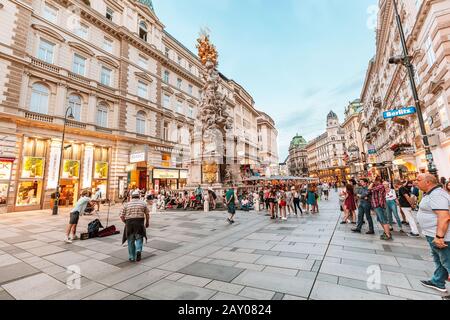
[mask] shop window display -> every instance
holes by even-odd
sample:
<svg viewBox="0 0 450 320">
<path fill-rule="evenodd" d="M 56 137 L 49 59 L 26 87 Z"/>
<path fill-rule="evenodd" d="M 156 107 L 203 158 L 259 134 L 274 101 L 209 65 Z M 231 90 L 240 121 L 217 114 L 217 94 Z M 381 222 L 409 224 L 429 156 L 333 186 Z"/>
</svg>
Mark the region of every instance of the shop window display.
<svg viewBox="0 0 450 320">
<path fill-rule="evenodd" d="M 40 205 L 41 201 L 42 185 L 42 181 L 27 181 L 25 182 L 20 182 L 18 188 L 17 199 L 16 206 L 29 206 Z"/>
</svg>

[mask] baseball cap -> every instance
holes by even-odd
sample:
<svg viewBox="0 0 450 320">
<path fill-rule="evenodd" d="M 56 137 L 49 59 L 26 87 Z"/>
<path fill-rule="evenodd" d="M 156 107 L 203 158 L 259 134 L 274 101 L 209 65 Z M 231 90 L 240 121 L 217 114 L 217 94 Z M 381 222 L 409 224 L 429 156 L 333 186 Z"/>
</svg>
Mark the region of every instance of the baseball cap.
<svg viewBox="0 0 450 320">
<path fill-rule="evenodd" d="M 132 192 L 132 196 L 140 196 L 140 191 L 136 190 Z"/>
</svg>

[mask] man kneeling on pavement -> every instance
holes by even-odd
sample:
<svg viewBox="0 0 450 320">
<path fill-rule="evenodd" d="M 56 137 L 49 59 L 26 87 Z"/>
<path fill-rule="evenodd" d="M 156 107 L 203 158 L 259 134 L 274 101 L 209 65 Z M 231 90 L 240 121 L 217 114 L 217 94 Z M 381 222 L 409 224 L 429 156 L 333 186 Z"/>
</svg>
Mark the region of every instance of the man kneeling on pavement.
<svg viewBox="0 0 450 320">
<path fill-rule="evenodd" d="M 146 203 L 140 199 L 140 192 L 137 190 L 131 194 L 132 199 L 129 203 L 125 204 L 121 212 L 120 218 L 126 224 L 123 236 L 123 243 L 128 242 L 129 262 L 141 261 L 143 246 L 143 239 L 147 239 L 146 229 L 149 228 L 149 221 L 150 219 L 149 210 Z"/>
</svg>

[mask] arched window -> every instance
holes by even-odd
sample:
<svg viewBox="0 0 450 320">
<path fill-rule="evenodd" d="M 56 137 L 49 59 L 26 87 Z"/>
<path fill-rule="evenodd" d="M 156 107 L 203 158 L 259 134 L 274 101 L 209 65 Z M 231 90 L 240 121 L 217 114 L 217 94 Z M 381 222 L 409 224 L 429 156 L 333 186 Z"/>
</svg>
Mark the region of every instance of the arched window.
<svg viewBox="0 0 450 320">
<path fill-rule="evenodd" d="M 143 111 L 139 111 L 137 114 L 136 119 L 136 133 L 144 135 L 145 133 L 146 119 L 146 115 Z"/>
<path fill-rule="evenodd" d="M 32 87 L 32 92 L 30 104 L 30 111 L 38 113 L 47 114 L 48 114 L 48 110 L 49 98 L 50 94 L 49 89 L 45 86 L 41 84 L 37 83 L 35 83 Z"/>
<path fill-rule="evenodd" d="M 148 30 L 147 26 L 145 22 L 141 21 L 139 24 L 139 37 L 145 41 L 147 41 L 147 38 Z"/>
<path fill-rule="evenodd" d="M 106 128 L 108 127 L 108 108 L 104 103 L 100 103 L 97 108 L 96 123 L 97 125 L 101 127 Z"/>
<path fill-rule="evenodd" d="M 80 122 L 81 120 L 81 111 L 82 101 L 79 95 L 70 95 L 69 98 L 68 104 L 68 108 L 71 107 L 74 118 L 74 120 Z"/>
</svg>

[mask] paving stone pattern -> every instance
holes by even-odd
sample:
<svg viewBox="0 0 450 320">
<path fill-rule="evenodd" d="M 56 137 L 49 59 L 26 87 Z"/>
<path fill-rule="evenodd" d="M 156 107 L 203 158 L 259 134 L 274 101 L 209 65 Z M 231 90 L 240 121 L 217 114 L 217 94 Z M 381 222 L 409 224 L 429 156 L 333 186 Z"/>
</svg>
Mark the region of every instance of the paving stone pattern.
<svg viewBox="0 0 450 320">
<path fill-rule="evenodd" d="M 122 235 L 65 244 L 62 240 L 68 217 L 68 209 L 61 209 L 59 216 L 53 216 L 49 210 L 6 214 L 0 215 L 0 300 L 121 300 L 162 299 L 211 300 L 321 300 L 325 299 L 440 300 L 441 296 L 432 290 L 421 286 L 420 280 L 428 280 L 435 271 L 426 240 L 410 238 L 394 231 L 394 242 L 380 241 L 381 229 L 377 226 L 377 236 L 351 233 L 352 225 L 340 225 L 340 212 L 336 211 L 338 200 L 337 194 L 333 192 L 330 201 L 320 201 L 321 212 L 317 215 L 291 216 L 288 221 L 269 220 L 265 212 L 238 212 L 235 225 L 228 225 L 226 212 L 166 212 L 153 215 L 141 262 L 132 264 L 128 260 L 126 244 L 122 246 Z M 111 209 L 110 224 L 115 224 L 123 233 L 123 225 L 118 218 L 119 205 Z M 77 231 L 84 232 L 95 217 L 82 216 Z M 379 270 L 379 284 L 371 282 L 372 270 Z M 106 223 L 106 213 L 100 213 L 102 223 Z"/>
</svg>

